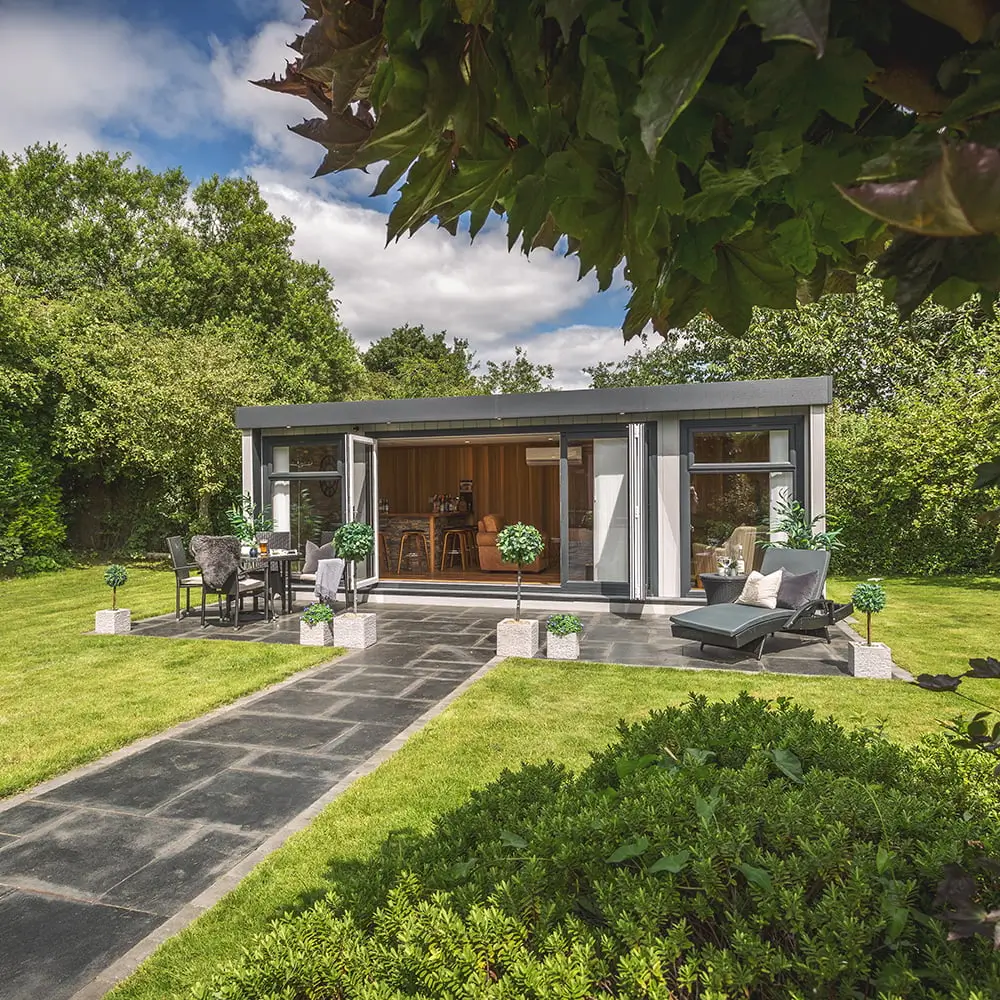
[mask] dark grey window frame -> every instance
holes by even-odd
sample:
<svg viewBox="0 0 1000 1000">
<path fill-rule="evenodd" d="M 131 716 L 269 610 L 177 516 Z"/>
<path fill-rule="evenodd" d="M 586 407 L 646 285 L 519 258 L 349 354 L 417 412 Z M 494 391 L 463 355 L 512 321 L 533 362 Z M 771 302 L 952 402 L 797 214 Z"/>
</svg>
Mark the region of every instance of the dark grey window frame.
<svg viewBox="0 0 1000 1000">
<path fill-rule="evenodd" d="M 737 473 L 741 472 L 792 471 L 793 496 L 809 509 L 810 499 L 807 494 L 806 418 L 800 414 L 778 417 L 702 419 L 682 420 L 680 424 L 681 455 L 680 498 L 681 520 L 681 595 L 688 597 L 703 596 L 702 592 L 691 587 L 691 524 L 690 491 L 692 473 L 717 472 Z M 699 432 L 738 431 L 768 431 L 789 430 L 789 462 L 761 462 L 695 463 L 694 458 L 694 434 Z"/>
<path fill-rule="evenodd" d="M 306 481 L 317 481 L 337 479 L 344 481 L 344 454 L 346 454 L 346 432 L 337 432 L 290 436 L 264 435 L 261 442 L 260 483 L 261 498 L 259 503 L 273 508 L 272 497 L 272 483 L 277 482 Z M 336 469 L 317 472 L 275 472 L 273 466 L 273 448 L 278 447 L 289 447 L 330 443 L 339 440 L 341 444 L 343 453 Z M 341 518 L 346 521 L 346 506 L 348 502 L 345 489 L 343 495 Z"/>
</svg>

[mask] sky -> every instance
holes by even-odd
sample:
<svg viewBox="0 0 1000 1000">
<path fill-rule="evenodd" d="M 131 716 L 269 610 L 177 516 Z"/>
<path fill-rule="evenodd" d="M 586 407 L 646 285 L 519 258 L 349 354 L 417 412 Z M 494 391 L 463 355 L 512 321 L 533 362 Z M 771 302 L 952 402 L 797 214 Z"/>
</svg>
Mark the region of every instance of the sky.
<svg viewBox="0 0 1000 1000">
<path fill-rule="evenodd" d="M 252 86 L 248 81 L 279 73 L 293 54 L 286 46 L 303 28 L 299 0 L 0 0 L 0 149 L 12 154 L 35 142 L 57 142 L 71 154 L 97 149 L 130 152 L 135 160 L 157 170 L 180 166 L 192 183 L 213 174 L 254 176 L 274 213 L 290 217 L 296 226 L 296 255 L 322 264 L 333 274 L 341 318 L 361 348 L 405 322 L 468 339 L 480 362 L 512 357 L 515 344 L 526 347 L 532 361 L 554 365 L 557 387 L 586 387 L 585 366 L 624 357 L 640 345 L 624 345 L 620 330 L 628 292 L 619 278 L 606 293 L 598 293 L 593 274 L 579 281 L 577 261 L 541 248 L 528 257 L 506 249 L 505 223 L 495 217 L 475 242 L 429 227 L 386 248 L 384 223 L 393 198 L 369 198 L 376 175 L 359 171 L 312 179 L 323 148 L 288 131 L 286 126 L 312 114 L 307 102 Z"/>
</svg>

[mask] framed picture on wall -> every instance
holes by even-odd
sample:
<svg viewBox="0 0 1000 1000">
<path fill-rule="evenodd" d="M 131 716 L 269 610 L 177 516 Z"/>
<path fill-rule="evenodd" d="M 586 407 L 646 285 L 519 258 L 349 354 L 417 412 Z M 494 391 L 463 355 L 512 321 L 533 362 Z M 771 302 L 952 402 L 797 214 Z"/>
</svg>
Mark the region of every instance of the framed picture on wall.
<svg viewBox="0 0 1000 1000">
<path fill-rule="evenodd" d="M 473 488 L 473 484 L 472 480 L 461 480 L 459 484 L 459 492 L 471 492 Z"/>
</svg>

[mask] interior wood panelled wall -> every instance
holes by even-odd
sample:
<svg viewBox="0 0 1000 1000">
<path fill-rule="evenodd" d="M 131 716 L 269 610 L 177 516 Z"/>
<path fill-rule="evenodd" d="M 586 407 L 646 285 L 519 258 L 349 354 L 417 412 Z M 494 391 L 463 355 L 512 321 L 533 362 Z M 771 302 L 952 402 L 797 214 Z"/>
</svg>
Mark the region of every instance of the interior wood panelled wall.
<svg viewBox="0 0 1000 1000">
<path fill-rule="evenodd" d="M 459 480 L 472 479 L 476 518 L 489 513 L 500 515 L 509 523 L 520 521 L 534 525 L 552 538 L 559 535 L 559 465 L 528 467 L 525 457 L 526 445 L 509 443 L 435 446 L 379 446 L 379 493 L 390 503 L 390 510 L 400 513 L 427 512 L 431 495 L 443 493 L 455 495 L 459 493 Z"/>
</svg>

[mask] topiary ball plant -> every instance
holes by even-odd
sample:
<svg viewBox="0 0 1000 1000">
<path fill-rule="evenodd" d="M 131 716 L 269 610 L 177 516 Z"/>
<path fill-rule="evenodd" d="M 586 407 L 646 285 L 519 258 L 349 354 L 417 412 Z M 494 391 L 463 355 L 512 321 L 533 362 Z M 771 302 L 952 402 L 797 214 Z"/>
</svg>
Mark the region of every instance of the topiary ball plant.
<svg viewBox="0 0 1000 1000">
<path fill-rule="evenodd" d="M 357 615 L 357 563 L 366 560 L 374 549 L 374 530 L 371 524 L 355 521 L 343 524 L 335 531 L 332 541 L 337 555 L 347 561 L 350 567 L 350 578 L 353 601 L 353 612 Z"/>
<path fill-rule="evenodd" d="M 517 565 L 517 579 L 515 621 L 520 621 L 521 593 L 523 567 L 536 561 L 544 551 L 544 540 L 538 528 L 518 522 L 502 529 L 496 536 L 496 547 L 503 562 Z"/>
<path fill-rule="evenodd" d="M 881 612 L 885 607 L 887 602 L 886 591 L 877 580 L 870 580 L 860 584 L 854 589 L 851 599 L 855 609 L 865 614 L 867 621 L 867 645 L 872 645 L 871 634 L 871 625 L 872 615 Z"/>
<path fill-rule="evenodd" d="M 117 610 L 117 589 L 125 585 L 128 579 L 128 573 L 124 566 L 117 564 L 112 564 L 107 567 L 104 574 L 104 581 L 112 590 L 112 610 Z"/>
<path fill-rule="evenodd" d="M 577 776 L 551 761 L 510 771 L 443 816 L 424 834 L 393 835 L 355 866 L 343 868 L 330 895 L 299 914 L 285 914 L 215 978 L 190 993 L 191 1000 L 256 1000 L 261 997 L 492 997 L 521 1000 L 563 996 L 735 1000 L 883 998 L 934 1000 L 1000 997 L 1000 968 L 991 936 L 952 940 L 939 888 L 951 873 L 974 871 L 964 886 L 972 908 L 987 913 L 1000 901 L 1000 875 L 994 867 L 974 868 L 978 856 L 1000 851 L 995 799 L 975 783 L 989 780 L 993 760 L 968 760 L 941 740 L 905 749 L 872 730 L 849 731 L 784 699 L 771 703 L 744 695 L 729 703 L 693 696 L 688 706 L 655 712 L 640 723 L 620 725 L 619 739 Z"/>
</svg>

